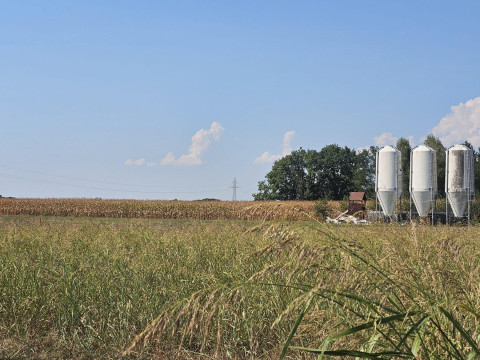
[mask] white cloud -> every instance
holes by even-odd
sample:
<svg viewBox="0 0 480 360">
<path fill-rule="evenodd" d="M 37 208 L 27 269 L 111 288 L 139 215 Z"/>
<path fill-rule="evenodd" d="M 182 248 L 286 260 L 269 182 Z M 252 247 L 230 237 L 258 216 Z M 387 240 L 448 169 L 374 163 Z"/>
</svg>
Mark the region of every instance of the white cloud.
<svg viewBox="0 0 480 360">
<path fill-rule="evenodd" d="M 125 165 L 133 165 L 140 166 L 144 165 L 144 164 L 146 160 L 143 158 L 135 160 L 130 159 L 126 160 Z"/>
<path fill-rule="evenodd" d="M 266 163 L 273 162 L 280 159 L 283 156 L 281 155 L 274 155 L 270 154 L 267 150 L 267 152 L 265 152 L 260 156 L 255 159 L 254 163 Z"/>
<path fill-rule="evenodd" d="M 175 157 L 172 152 L 170 152 L 161 160 L 160 164 L 163 165 L 170 165 L 174 163 L 175 161 Z"/>
<path fill-rule="evenodd" d="M 188 154 L 182 155 L 177 159 L 171 151 L 160 162 L 161 165 L 174 165 L 197 166 L 202 164 L 202 155 L 210 145 L 212 140 L 218 141 L 225 129 L 217 122 L 212 122 L 211 126 L 209 130 L 202 129 L 196 132 L 194 136 L 191 139 L 192 142 L 189 148 Z"/>
<path fill-rule="evenodd" d="M 387 145 L 396 146 L 396 144 L 399 139 L 390 132 L 385 132 L 381 134 L 380 135 L 373 138 L 375 145 L 379 147 L 382 147 Z M 413 147 L 415 146 L 415 142 L 413 134 L 405 138 L 409 141 L 410 146 Z M 361 151 L 366 149 L 367 151 L 370 147 L 361 147 L 357 149 L 357 152 L 361 152 Z M 420 141 L 423 143 L 423 140 Z"/>
<path fill-rule="evenodd" d="M 254 163 L 268 163 L 276 161 L 285 156 L 290 154 L 292 151 L 292 143 L 293 139 L 297 132 L 293 131 L 288 131 L 284 134 L 283 143 L 283 148 L 282 155 L 278 155 L 270 154 L 268 151 L 263 153 L 261 156 L 257 157 L 254 161 Z"/>
<path fill-rule="evenodd" d="M 283 140 L 283 153 L 282 151 L 283 156 L 289 155 L 292 151 L 292 149 L 291 144 L 296 133 L 294 132 L 296 131 L 289 131 L 285 133 Z"/>
<path fill-rule="evenodd" d="M 439 137 L 443 144 L 447 147 L 456 143 L 460 143 L 466 140 L 476 147 L 480 146 L 480 97 L 478 97 L 459 104 L 459 105 L 451 107 L 451 112 L 440 120 L 439 124 L 433 128 L 432 132 L 435 136 Z"/>
<path fill-rule="evenodd" d="M 138 166 L 144 166 L 153 167 L 159 165 L 155 162 L 147 162 L 146 159 L 142 158 L 135 160 L 129 159 L 125 161 L 125 165 L 129 166 L 133 165 Z"/>
<path fill-rule="evenodd" d="M 364 151 L 369 151 L 370 149 L 370 147 L 368 146 L 362 146 L 364 147 L 359 147 L 356 149 L 356 153 L 359 154 L 363 152 Z"/>
<path fill-rule="evenodd" d="M 388 132 L 385 132 L 380 135 L 373 138 L 375 145 L 381 147 L 387 145 L 395 145 L 397 141 L 397 139 L 392 133 Z"/>
</svg>

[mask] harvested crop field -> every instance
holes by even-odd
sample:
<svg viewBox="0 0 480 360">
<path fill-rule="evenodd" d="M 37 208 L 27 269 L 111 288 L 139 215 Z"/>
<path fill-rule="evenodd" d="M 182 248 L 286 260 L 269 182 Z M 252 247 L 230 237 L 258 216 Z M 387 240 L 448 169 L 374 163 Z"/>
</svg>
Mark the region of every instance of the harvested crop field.
<svg viewBox="0 0 480 360">
<path fill-rule="evenodd" d="M 0 224 L 0 357 L 28 359 L 116 359 L 123 355 L 129 359 L 169 358 L 190 359 L 276 359 L 280 357 L 316 359 L 322 350 L 325 355 L 345 358 L 349 355 L 361 357 L 437 359 L 465 359 L 476 357 L 480 332 L 480 247 L 477 227 L 371 225 L 367 226 L 329 226 L 312 221 L 230 221 L 34 217 L 30 216 L 1 216 Z"/>
<path fill-rule="evenodd" d="M 269 202 L 242 201 L 237 202 L 217 201 L 178 201 L 126 200 L 78 199 L 18 199 L 0 198 L 0 215 L 31 215 L 54 216 L 99 217 L 126 218 L 184 219 L 205 220 L 306 220 L 314 214 L 315 203 L 311 201 Z M 330 202 L 333 208 L 339 207 L 338 202 Z"/>
</svg>

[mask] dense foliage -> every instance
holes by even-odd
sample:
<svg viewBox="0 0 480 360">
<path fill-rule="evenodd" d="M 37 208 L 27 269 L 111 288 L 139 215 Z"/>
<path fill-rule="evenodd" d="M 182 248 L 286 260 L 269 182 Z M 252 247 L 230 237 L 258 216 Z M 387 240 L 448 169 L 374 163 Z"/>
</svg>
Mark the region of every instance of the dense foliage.
<svg viewBox="0 0 480 360">
<path fill-rule="evenodd" d="M 438 195 L 440 197 L 445 197 L 445 181 L 446 159 L 446 149 L 440 140 L 431 134 L 426 137 L 424 144 L 430 147 L 436 151 L 437 167 L 437 173 Z"/>
<path fill-rule="evenodd" d="M 358 152 L 347 147 L 340 147 L 336 145 L 328 145 L 319 151 L 299 149 L 275 162 L 272 169 L 266 176 L 266 180 L 259 182 L 258 188 L 259 192 L 253 195 L 255 200 L 313 200 L 325 198 L 335 200 L 340 200 L 347 196 L 350 191 L 365 191 L 371 195 L 374 191 L 375 148 Z"/>
</svg>

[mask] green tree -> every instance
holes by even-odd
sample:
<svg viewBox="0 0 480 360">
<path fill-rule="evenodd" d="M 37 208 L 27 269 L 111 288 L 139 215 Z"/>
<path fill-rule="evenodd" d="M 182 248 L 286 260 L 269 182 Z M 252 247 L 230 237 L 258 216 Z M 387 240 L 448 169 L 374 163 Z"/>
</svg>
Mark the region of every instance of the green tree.
<svg viewBox="0 0 480 360">
<path fill-rule="evenodd" d="M 367 198 L 375 198 L 375 181 L 376 159 L 376 154 L 379 148 L 375 146 L 371 146 L 370 148 L 357 152 L 356 159 L 355 171 L 353 181 L 355 191 L 362 191 L 366 193 Z"/>
<path fill-rule="evenodd" d="M 474 175 L 474 183 L 475 193 L 477 197 L 480 193 L 480 149 L 479 147 L 477 152 L 471 143 L 467 141 L 465 141 L 463 145 L 467 146 L 469 148 L 473 151 L 473 155 Z"/>
<path fill-rule="evenodd" d="M 325 198 L 333 200 L 340 200 L 348 196 L 349 192 L 355 189 L 353 180 L 356 166 L 356 152 L 353 150 L 346 147 L 342 148 L 335 144 L 324 147 L 319 153 L 319 164 L 318 179 L 320 192 L 319 193 L 319 198 Z"/>
<path fill-rule="evenodd" d="M 299 200 L 304 199 L 306 182 L 306 151 L 301 148 L 298 150 L 294 151 L 289 155 L 278 160 L 274 163 L 271 171 L 266 176 L 266 180 L 259 182 L 258 187 L 258 193 L 253 194 L 255 200 Z"/>
<path fill-rule="evenodd" d="M 365 167 L 372 167 L 361 157 L 357 157 L 355 151 L 346 147 L 342 148 L 337 145 L 328 145 L 320 151 L 299 149 L 284 157 L 274 163 L 272 169 L 258 185 L 258 193 L 253 194 L 254 200 L 316 200 L 322 198 L 336 200 L 344 199 L 355 187 L 354 178 L 357 184 L 362 183 L 361 176 L 356 171 L 357 167 L 361 168 L 360 174 L 364 173 Z M 367 182 L 364 178 L 363 183 Z"/>
<path fill-rule="evenodd" d="M 445 154 L 446 149 L 442 143 L 439 138 L 435 137 L 432 133 L 426 137 L 424 144 L 430 147 L 436 151 L 437 167 L 438 194 L 439 197 L 445 197 L 445 174 L 446 156 L 446 152 Z"/>
<path fill-rule="evenodd" d="M 480 146 L 476 152 L 474 149 L 474 184 L 476 197 L 480 196 Z"/>
<path fill-rule="evenodd" d="M 400 151 L 401 155 L 401 159 L 402 169 L 403 173 L 402 178 L 403 185 L 402 186 L 403 197 L 408 199 L 409 195 L 409 191 L 410 171 L 410 162 L 411 146 L 408 139 L 402 137 L 402 138 L 398 139 L 396 146 L 399 151 Z"/>
</svg>

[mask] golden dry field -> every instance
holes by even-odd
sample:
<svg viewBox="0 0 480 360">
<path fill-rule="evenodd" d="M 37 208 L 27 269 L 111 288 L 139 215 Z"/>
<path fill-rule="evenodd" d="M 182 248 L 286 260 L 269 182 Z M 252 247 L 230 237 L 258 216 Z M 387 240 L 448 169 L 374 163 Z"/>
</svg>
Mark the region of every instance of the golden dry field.
<svg viewBox="0 0 480 360">
<path fill-rule="evenodd" d="M 32 215 L 55 216 L 97 217 L 130 218 L 176 219 L 211 220 L 305 220 L 310 219 L 308 215 L 313 216 L 315 203 L 310 201 L 268 202 L 240 201 L 236 202 L 224 201 L 167 201 L 115 200 L 87 199 L 18 199 L 0 198 L 0 215 Z M 333 208 L 339 207 L 338 202 L 330 202 Z"/>
</svg>

